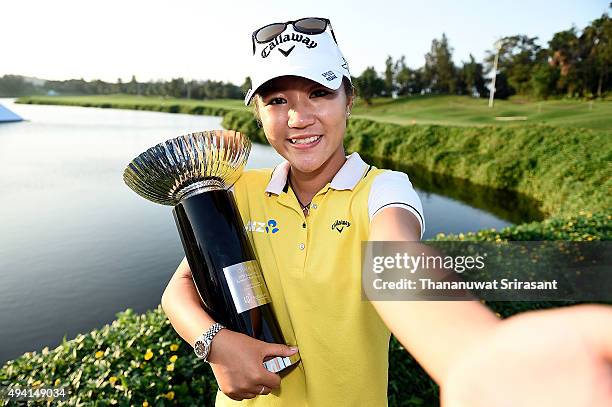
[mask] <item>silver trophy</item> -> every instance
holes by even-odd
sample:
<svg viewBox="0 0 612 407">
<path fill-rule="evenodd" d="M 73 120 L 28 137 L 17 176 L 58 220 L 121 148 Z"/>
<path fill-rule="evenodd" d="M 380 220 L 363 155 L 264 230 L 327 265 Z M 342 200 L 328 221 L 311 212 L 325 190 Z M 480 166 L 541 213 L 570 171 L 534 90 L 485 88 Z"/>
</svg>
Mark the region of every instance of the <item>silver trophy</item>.
<svg viewBox="0 0 612 407">
<path fill-rule="evenodd" d="M 260 267 L 248 238 L 234 198 L 227 190 L 240 176 L 247 161 L 251 146 L 250 140 L 243 134 L 230 130 L 215 130 L 188 134 L 160 143 L 136 157 L 125 169 L 123 179 L 129 187 L 144 198 L 160 204 L 174 206 L 173 214 L 196 287 L 205 310 L 213 319 L 230 329 L 270 343 L 286 343 L 271 307 L 271 299 Z M 265 361 L 264 366 L 272 372 L 278 372 L 297 363 L 301 359 L 297 353 L 289 357 L 275 357 Z"/>
</svg>

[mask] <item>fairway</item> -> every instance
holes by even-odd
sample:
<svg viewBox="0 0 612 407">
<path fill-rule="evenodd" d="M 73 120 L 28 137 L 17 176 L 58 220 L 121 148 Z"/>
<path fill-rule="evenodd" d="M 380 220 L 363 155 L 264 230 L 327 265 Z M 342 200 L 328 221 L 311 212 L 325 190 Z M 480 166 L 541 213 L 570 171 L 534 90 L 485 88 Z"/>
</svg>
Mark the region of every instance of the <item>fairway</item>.
<svg viewBox="0 0 612 407">
<path fill-rule="evenodd" d="M 515 126 L 525 124 L 541 124 L 598 129 L 612 129 L 612 101 L 598 101 L 592 102 L 559 100 L 547 101 L 496 100 L 493 108 L 488 108 L 488 99 L 463 96 L 414 96 L 394 99 L 384 98 L 373 99 L 371 106 L 367 106 L 359 99 L 353 110 L 355 116 L 380 121 L 406 125 L 411 124 L 429 124 L 467 126 L 492 125 Z M 508 120 L 504 121 L 494 119 L 498 117 L 522 117 L 526 119 L 516 121 Z"/>
</svg>

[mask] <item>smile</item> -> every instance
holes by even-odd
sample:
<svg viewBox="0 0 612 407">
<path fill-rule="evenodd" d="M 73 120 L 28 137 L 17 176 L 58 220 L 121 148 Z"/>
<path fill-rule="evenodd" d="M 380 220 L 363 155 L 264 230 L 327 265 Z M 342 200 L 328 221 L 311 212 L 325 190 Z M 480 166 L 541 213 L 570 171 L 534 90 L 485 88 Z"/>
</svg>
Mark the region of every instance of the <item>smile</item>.
<svg viewBox="0 0 612 407">
<path fill-rule="evenodd" d="M 315 144 L 320 140 L 322 136 L 318 135 L 317 136 L 307 137 L 309 138 L 294 139 L 290 139 L 289 142 L 294 145 L 302 147 L 309 147 Z"/>
</svg>

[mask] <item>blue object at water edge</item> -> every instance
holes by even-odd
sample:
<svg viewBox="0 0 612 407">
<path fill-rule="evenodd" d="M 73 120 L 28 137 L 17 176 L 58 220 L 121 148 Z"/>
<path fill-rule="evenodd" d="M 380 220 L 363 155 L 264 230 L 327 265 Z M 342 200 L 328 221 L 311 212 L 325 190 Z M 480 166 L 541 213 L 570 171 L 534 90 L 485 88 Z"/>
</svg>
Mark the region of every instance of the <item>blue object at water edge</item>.
<svg viewBox="0 0 612 407">
<path fill-rule="evenodd" d="M 3 122 L 11 122 L 22 121 L 23 119 L 18 115 L 11 111 L 7 108 L 0 104 L 0 123 Z"/>
</svg>

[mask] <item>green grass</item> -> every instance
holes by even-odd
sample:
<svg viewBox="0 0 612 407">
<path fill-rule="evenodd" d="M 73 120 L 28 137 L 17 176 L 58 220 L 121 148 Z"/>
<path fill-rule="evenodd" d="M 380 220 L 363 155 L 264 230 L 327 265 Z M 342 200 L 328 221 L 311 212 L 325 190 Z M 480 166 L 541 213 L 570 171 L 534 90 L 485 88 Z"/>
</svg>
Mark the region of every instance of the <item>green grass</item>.
<svg viewBox="0 0 612 407">
<path fill-rule="evenodd" d="M 493 109 L 488 107 L 488 100 L 483 98 L 479 99 L 466 96 L 414 96 L 395 99 L 383 98 L 374 98 L 371 106 L 367 106 L 358 98 L 355 104 L 352 117 L 402 125 L 423 124 L 462 126 L 482 126 L 486 125 L 517 126 L 528 124 L 544 124 L 552 126 L 584 128 L 606 130 L 612 129 L 612 101 L 608 100 L 591 102 L 570 100 L 532 101 L 514 99 L 506 101 L 497 100 Z M 222 114 L 234 110 L 243 111 L 247 110 L 242 101 L 231 99 L 198 100 L 124 95 L 96 95 L 92 96 L 39 96 L 18 98 L 18 103 L 52 104 L 163 111 L 168 112 L 200 114 Z M 495 120 L 495 116 L 525 116 L 528 120 L 517 122 L 504 122 Z"/>
<path fill-rule="evenodd" d="M 81 106 L 85 105 L 96 106 L 105 104 L 116 105 L 139 105 L 148 106 L 170 105 L 195 106 L 206 106 L 219 108 L 234 109 L 244 108 L 244 104 L 241 100 L 227 99 L 212 99 L 203 101 L 199 100 L 160 97 L 152 96 L 139 96 L 118 94 L 116 95 L 100 95 L 78 96 L 41 96 L 23 97 L 18 99 L 17 103 L 45 104 L 64 105 L 74 105 Z"/>
<path fill-rule="evenodd" d="M 416 124 L 429 124 L 463 126 L 498 125 L 503 126 L 514 126 L 526 124 L 545 124 L 553 126 L 574 127 L 597 129 L 612 129 L 612 101 L 598 101 L 592 102 L 563 100 L 545 101 L 527 101 L 518 99 L 508 100 L 496 100 L 493 108 L 489 108 L 487 99 L 462 96 L 418 96 L 394 99 L 382 98 L 374 99 L 371 106 L 367 106 L 361 101 L 357 102 L 353 110 L 355 117 L 403 125 Z M 504 122 L 496 120 L 496 116 L 524 116 L 528 119 L 524 121 Z"/>
</svg>

